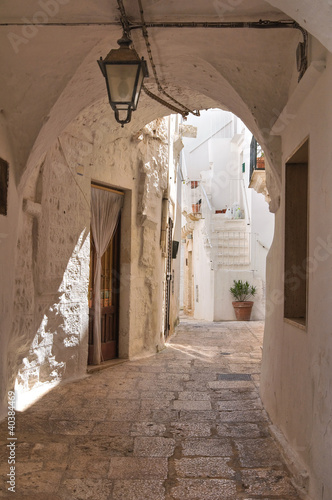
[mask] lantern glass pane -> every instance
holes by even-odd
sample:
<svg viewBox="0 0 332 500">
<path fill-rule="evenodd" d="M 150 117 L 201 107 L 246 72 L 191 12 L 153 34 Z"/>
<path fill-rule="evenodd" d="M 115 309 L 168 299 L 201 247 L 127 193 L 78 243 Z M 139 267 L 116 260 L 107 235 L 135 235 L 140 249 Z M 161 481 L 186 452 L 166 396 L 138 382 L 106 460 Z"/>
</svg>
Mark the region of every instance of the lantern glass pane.
<svg viewBox="0 0 332 500">
<path fill-rule="evenodd" d="M 136 110 L 138 102 L 139 96 L 140 96 L 140 92 L 144 77 L 143 69 L 141 65 L 139 73 L 138 82 L 136 89 L 135 97 L 134 100 L 134 104 L 133 109 Z"/>
<path fill-rule="evenodd" d="M 135 85 L 136 77 L 138 66 L 137 64 L 106 64 L 107 77 L 108 81 L 110 95 L 112 102 L 117 103 L 128 103 L 132 102 Z"/>
</svg>

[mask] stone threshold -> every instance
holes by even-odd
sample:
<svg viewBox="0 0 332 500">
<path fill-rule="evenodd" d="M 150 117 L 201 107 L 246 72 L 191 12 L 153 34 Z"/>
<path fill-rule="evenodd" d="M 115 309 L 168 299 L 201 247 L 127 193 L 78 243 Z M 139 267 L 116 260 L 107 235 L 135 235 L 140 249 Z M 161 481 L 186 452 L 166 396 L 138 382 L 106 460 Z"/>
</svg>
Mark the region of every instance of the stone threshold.
<svg viewBox="0 0 332 500">
<path fill-rule="evenodd" d="M 104 370 L 105 369 L 122 364 L 129 361 L 128 359 L 113 359 L 101 363 L 100 365 L 88 365 L 87 368 L 87 373 L 89 374 Z"/>
</svg>

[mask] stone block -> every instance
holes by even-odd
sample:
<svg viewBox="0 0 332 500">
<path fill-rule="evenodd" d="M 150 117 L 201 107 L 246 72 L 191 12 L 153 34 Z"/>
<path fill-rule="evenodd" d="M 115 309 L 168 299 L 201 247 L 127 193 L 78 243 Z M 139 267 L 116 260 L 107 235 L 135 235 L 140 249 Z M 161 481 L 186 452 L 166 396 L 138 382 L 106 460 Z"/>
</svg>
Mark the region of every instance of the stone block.
<svg viewBox="0 0 332 500">
<path fill-rule="evenodd" d="M 175 500 L 234 500 L 237 498 L 236 483 L 229 480 L 217 479 L 179 479 L 178 485 L 171 490 L 171 498 Z"/>
<path fill-rule="evenodd" d="M 135 436 L 163 436 L 166 432 L 166 426 L 163 424 L 159 424 L 152 422 L 142 422 L 140 423 L 134 423 L 131 428 L 130 435 Z"/>
<path fill-rule="evenodd" d="M 185 392 L 180 392 L 178 396 L 178 399 L 182 401 L 209 401 L 210 399 L 209 395 L 205 393 L 197 391 L 198 392 L 193 391 L 189 392 L 190 391 L 183 391 Z"/>
<path fill-rule="evenodd" d="M 174 436 L 187 438 L 194 437 L 211 437 L 211 427 L 210 423 L 198 422 L 200 423 L 180 423 L 179 422 L 171 424 L 171 432 Z"/>
<path fill-rule="evenodd" d="M 165 489 L 163 485 L 163 481 L 153 480 L 116 480 L 114 483 L 113 493 L 112 496 L 112 500 L 165 500 Z"/>
<path fill-rule="evenodd" d="M 211 405 L 210 401 L 194 401 L 186 400 L 188 401 L 182 400 L 176 400 L 174 401 L 173 402 L 173 408 L 177 410 L 200 411 L 212 410 L 211 409 Z"/>
<path fill-rule="evenodd" d="M 111 480 L 107 480 L 92 478 L 76 478 L 74 479 L 66 479 L 58 493 L 60 497 L 64 500 L 70 499 L 73 500 L 109 500 L 111 493 L 113 484 Z"/>
<path fill-rule="evenodd" d="M 245 489 L 247 495 L 254 496 L 276 497 L 283 498 L 290 500 L 299 498 L 289 478 L 283 470 L 273 471 L 275 470 L 258 470 L 252 469 L 242 471 L 242 483 Z"/>
<path fill-rule="evenodd" d="M 229 458 L 211 457 L 200 457 L 198 458 L 183 458 L 179 460 L 175 460 L 175 468 L 178 476 L 185 478 L 216 478 L 233 479 L 235 472 L 228 466 Z"/>
<path fill-rule="evenodd" d="M 172 438 L 156 437 L 136 437 L 134 445 L 134 456 L 157 457 L 169 457 L 173 455 L 175 447 L 175 442 Z"/>
<path fill-rule="evenodd" d="M 266 420 L 266 416 L 263 410 L 242 411 L 225 411 L 219 412 L 219 420 L 222 422 L 250 422 L 254 423 L 258 422 L 262 422 Z"/>
<path fill-rule="evenodd" d="M 227 440 L 210 438 L 211 439 L 201 438 L 197 438 L 195 439 L 189 439 L 184 441 L 182 447 L 184 456 L 204 456 L 209 457 L 213 456 L 224 457 L 232 457 L 232 449 L 231 442 Z"/>
<path fill-rule="evenodd" d="M 228 424 L 226 423 L 217 425 L 217 434 L 223 437 L 242 438 L 251 438 L 262 437 L 267 432 L 260 429 L 259 425 L 252 423 L 236 423 L 232 422 Z"/>
<path fill-rule="evenodd" d="M 109 479 L 157 479 L 161 480 L 167 478 L 167 473 L 168 469 L 167 464 L 167 458 L 158 458 L 136 457 L 112 457 L 110 461 Z"/>
<path fill-rule="evenodd" d="M 218 402 L 218 409 L 222 411 L 236 411 L 257 410 L 261 410 L 262 408 L 262 404 L 259 398 L 255 399 L 254 399 L 235 401 L 224 401 Z"/>
<path fill-rule="evenodd" d="M 259 468 L 274 467 L 278 467 L 282 468 L 282 463 L 280 455 L 273 440 L 270 438 L 258 438 L 254 439 L 249 439 L 241 441 L 236 441 L 235 445 L 238 450 L 240 463 L 242 467 Z"/>
</svg>

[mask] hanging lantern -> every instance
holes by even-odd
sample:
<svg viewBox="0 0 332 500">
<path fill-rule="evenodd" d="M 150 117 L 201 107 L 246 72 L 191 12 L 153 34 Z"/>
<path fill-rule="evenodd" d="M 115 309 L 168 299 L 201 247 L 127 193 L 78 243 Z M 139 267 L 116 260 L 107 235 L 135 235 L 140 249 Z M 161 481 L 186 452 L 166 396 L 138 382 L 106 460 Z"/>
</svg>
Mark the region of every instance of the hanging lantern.
<svg viewBox="0 0 332 500">
<path fill-rule="evenodd" d="M 144 78 L 148 76 L 147 64 L 143 57 L 141 60 L 136 52 L 130 48 L 132 42 L 125 33 L 117 43 L 121 46 L 117 49 L 112 49 L 103 61 L 101 57 L 98 63 L 103 74 L 106 80 L 107 90 L 110 104 L 115 114 L 115 120 L 123 126 L 131 121 L 131 113 L 136 110 Z"/>
</svg>

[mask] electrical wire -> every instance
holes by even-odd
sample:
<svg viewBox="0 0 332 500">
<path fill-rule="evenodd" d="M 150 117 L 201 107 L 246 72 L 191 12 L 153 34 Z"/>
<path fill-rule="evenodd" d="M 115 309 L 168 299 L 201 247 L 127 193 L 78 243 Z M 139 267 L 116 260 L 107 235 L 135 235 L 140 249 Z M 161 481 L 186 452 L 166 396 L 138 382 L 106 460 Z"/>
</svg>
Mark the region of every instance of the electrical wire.
<svg viewBox="0 0 332 500">
<path fill-rule="evenodd" d="M 176 107 L 175 105 L 171 104 L 155 94 L 144 85 L 142 86 L 143 90 L 149 97 L 158 102 L 172 111 L 181 115 L 185 118 L 191 113 L 199 117 L 199 111 L 193 111 L 182 104 L 167 93 L 162 86 L 158 77 L 155 64 L 153 58 L 147 30 L 145 24 L 144 13 L 141 1 L 139 0 L 139 5 L 142 22 L 141 28 L 146 45 L 152 69 L 158 89 L 158 91 L 167 97 L 180 107 Z M 124 32 L 130 37 L 131 26 L 124 7 L 123 0 L 117 0 L 121 17 L 121 22 Z M 137 53 L 134 47 L 132 43 L 134 51 Z"/>
<path fill-rule="evenodd" d="M 165 90 L 162 86 L 158 77 L 155 64 L 153 58 L 152 54 L 151 45 L 149 41 L 149 37 L 144 16 L 144 13 L 142 5 L 142 0 L 138 0 L 138 4 L 140 9 L 140 13 L 142 26 L 142 31 L 145 41 L 150 61 L 151 67 L 152 67 L 155 80 L 158 87 L 158 91 L 174 102 L 174 103 L 183 108 L 183 109 L 187 114 L 190 113 L 196 116 L 200 116 L 199 111 L 194 111 L 190 109 L 178 101 L 169 94 Z"/>
</svg>

